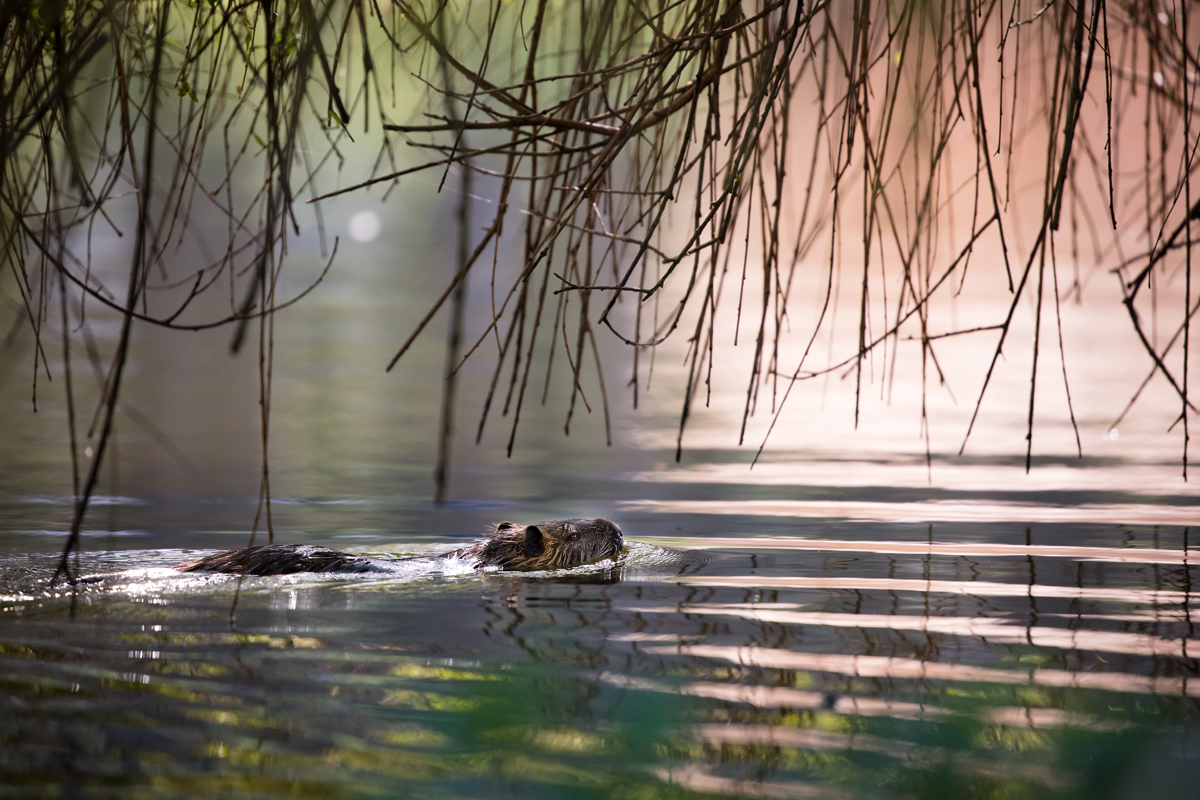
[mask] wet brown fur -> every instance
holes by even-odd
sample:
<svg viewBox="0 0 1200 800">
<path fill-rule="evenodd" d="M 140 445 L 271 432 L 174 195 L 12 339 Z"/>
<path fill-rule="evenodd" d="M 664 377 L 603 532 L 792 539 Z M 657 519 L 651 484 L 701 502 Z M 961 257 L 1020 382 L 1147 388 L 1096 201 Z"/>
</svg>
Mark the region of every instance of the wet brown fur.
<svg viewBox="0 0 1200 800">
<path fill-rule="evenodd" d="M 303 572 L 365 572 L 371 569 L 370 560 L 320 546 L 291 544 L 287 545 L 267 545 L 226 551 L 178 565 L 174 568 L 182 572 L 209 572 L 252 575 L 279 575 Z"/>
<path fill-rule="evenodd" d="M 570 568 L 619 554 L 623 547 L 623 538 L 618 526 L 606 519 L 570 519 L 543 522 L 528 526 L 521 526 L 506 522 L 498 524 L 488 539 L 446 555 L 476 561 L 475 567 L 495 566 L 504 570 L 527 571 Z"/>
<path fill-rule="evenodd" d="M 620 528 L 610 521 L 596 518 L 548 521 L 526 526 L 505 522 L 497 524 L 487 539 L 444 555 L 445 559 L 456 558 L 474 561 L 474 568 L 497 567 L 503 570 L 524 571 L 570 568 L 620 554 L 624 544 Z M 349 573 L 370 571 L 374 565 L 371 559 L 313 545 L 267 545 L 227 551 L 178 565 L 176 569 L 182 572 L 211 572 L 252 575 L 278 575 L 302 572 L 330 572 Z"/>
</svg>

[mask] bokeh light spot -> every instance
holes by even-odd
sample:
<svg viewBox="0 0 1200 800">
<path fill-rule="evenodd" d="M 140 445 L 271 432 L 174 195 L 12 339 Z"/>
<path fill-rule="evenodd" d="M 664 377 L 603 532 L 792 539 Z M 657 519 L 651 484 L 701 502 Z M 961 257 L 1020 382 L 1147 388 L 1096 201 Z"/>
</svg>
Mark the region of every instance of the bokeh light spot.
<svg viewBox="0 0 1200 800">
<path fill-rule="evenodd" d="M 349 222 L 349 232 L 352 238 L 360 242 L 369 242 L 375 239 L 381 231 L 381 223 L 378 215 L 371 211 L 360 211 L 352 216 Z"/>
</svg>

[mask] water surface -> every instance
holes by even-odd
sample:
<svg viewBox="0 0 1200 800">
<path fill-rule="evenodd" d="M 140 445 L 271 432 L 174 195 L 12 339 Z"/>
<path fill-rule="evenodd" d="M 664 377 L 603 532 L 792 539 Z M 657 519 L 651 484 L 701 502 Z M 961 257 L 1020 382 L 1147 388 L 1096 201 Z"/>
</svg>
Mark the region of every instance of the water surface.
<svg viewBox="0 0 1200 800">
<path fill-rule="evenodd" d="M 659 512 L 616 508 L 631 544 L 621 558 L 572 570 L 531 574 L 430 570 L 397 575 L 181 576 L 164 569 L 198 550 L 121 548 L 80 556 L 76 567 L 86 574 L 120 573 L 100 585 L 46 588 L 55 560 L 49 552 L 18 554 L 21 537 L 9 535 L 2 573 L 3 776 L 10 796 L 194 796 L 236 791 L 248 796 L 577 797 L 680 797 L 1139 796 L 1147 780 L 1181 791 L 1196 779 L 1198 680 L 1188 527 L 1039 522 L 1026 527 L 962 522 L 923 525 L 741 515 L 670 514 L 679 531 L 666 531 Z M 424 555 L 461 543 L 419 544 L 398 535 L 388 542 L 339 546 L 376 555 Z"/>
</svg>

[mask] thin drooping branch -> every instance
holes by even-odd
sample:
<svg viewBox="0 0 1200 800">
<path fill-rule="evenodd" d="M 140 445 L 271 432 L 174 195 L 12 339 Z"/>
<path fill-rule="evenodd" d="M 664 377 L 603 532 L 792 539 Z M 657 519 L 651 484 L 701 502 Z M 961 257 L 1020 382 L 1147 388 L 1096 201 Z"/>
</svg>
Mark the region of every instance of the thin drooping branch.
<svg viewBox="0 0 1200 800">
<path fill-rule="evenodd" d="M 847 371 L 854 379 L 856 419 L 871 383 L 890 394 L 898 369 L 920 369 L 922 387 L 949 383 L 942 339 L 969 333 L 995 333 L 959 449 L 966 447 L 1027 307 L 1036 335 L 1053 312 L 1067 397 L 1077 392 L 1066 365 L 1065 298 L 1082 301 L 1088 277 L 1058 284 L 1063 261 L 1114 267 L 1132 340 L 1146 351 L 1150 377 L 1178 396 L 1185 467 L 1190 433 L 1191 259 L 1200 212 L 1190 181 L 1200 149 L 1195 129 L 1196 15 L 1124 0 L 1084 0 L 1029 9 L 995 0 L 953 0 L 944 4 L 781 0 L 440 2 L 238 0 L 222 3 L 97 1 L 0 7 L 0 290 L 13 297 L 10 330 L 29 329 L 34 404 L 62 361 L 69 423 L 90 415 L 98 454 L 83 468 L 70 435 L 76 499 L 69 552 L 102 473 L 135 325 L 174 331 L 229 327 L 234 354 L 258 327 L 262 469 L 260 512 L 270 515 L 270 410 L 275 315 L 310 295 L 331 267 L 281 300 L 292 245 L 313 213 L 324 257 L 323 205 L 380 184 L 424 204 L 413 174 L 462 175 L 458 264 L 385 366 L 391 370 L 451 303 L 438 483 L 444 496 L 457 384 L 465 361 L 491 359 L 477 435 L 493 411 L 507 416 L 509 452 L 529 403 L 561 402 L 567 431 L 588 411 L 602 413 L 610 437 L 611 363 L 627 352 L 632 402 L 641 401 L 656 363 L 681 365 L 678 454 L 688 425 L 735 368 L 742 442 L 763 413 L 768 438 L 806 380 Z M 94 318 L 119 319 L 121 334 L 88 359 L 102 388 L 93 411 L 82 410 L 72 338 Z M 1034 336 L 1025 405 L 1026 463 L 1032 467 L 1047 384 L 1039 335 Z M 939 326 L 937 313 L 966 291 L 988 296 L 987 312 L 954 329 Z M 98 231 L 133 240 L 131 262 L 118 265 L 93 243 Z M 1137 191 L 1120 187 L 1122 150 L 1143 162 Z M 491 219 L 472 232 L 466 206 L 472 196 L 490 198 Z M 345 170 L 373 135 L 379 154 L 365 171 Z M 929 462 L 931 416 L 923 388 L 921 429 Z M 59 324 L 60 345 L 42 341 Z"/>
<path fill-rule="evenodd" d="M 127 294 L 119 337 L 103 402 L 104 416 L 95 450 L 82 491 L 76 495 L 70 532 L 54 574 L 51 579 L 51 585 L 64 575 L 73 584 L 75 579 L 70 570 L 69 556 L 78 544 L 84 518 L 92 495 L 95 490 L 112 433 L 114 416 L 120 394 L 121 382 L 128 359 L 129 342 L 134 320 L 133 311 L 141 296 L 149 259 L 150 239 L 150 210 L 153 197 L 148 187 L 139 198 L 135 245 L 129 272 Z M 142 154 L 142 175 L 153 174 L 156 142 L 155 121 L 159 108 L 159 94 L 151 91 Z M 157 25 L 159 33 L 155 38 L 150 74 L 156 76 L 161 64 L 169 15 L 170 4 L 163 3 Z"/>
</svg>

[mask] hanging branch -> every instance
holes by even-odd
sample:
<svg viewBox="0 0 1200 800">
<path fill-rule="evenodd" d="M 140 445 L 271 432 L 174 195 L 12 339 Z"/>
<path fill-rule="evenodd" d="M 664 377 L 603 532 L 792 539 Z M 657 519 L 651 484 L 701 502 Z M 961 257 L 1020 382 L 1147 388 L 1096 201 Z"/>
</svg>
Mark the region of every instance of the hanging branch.
<svg viewBox="0 0 1200 800">
<path fill-rule="evenodd" d="M 886 397 L 900 369 L 921 369 L 922 387 L 949 383 L 942 339 L 969 333 L 989 337 L 991 352 L 959 450 L 967 448 L 1023 307 L 1035 313 L 1025 413 L 1028 469 L 1046 386 L 1043 313 L 1053 313 L 1064 389 L 1071 397 L 1062 298 L 1083 299 L 1085 279 L 1059 287 L 1059 256 L 1114 267 L 1134 340 L 1147 352 L 1148 382 L 1159 381 L 1178 397 L 1185 471 L 1190 433 L 1191 261 L 1200 209 L 1189 179 L 1197 167 L 1195 16 L 1125 0 L 1085 0 L 1026 9 L 994 0 L 954 0 L 945 4 L 781 0 L 441 2 L 235 0 L 231 3 L 99 1 L 0 6 L 0 289 L 13 298 L 10 331 L 30 330 L 31 402 L 36 408 L 62 355 L 68 423 L 91 416 L 95 454 L 85 466 L 71 441 L 76 502 L 61 575 L 105 466 L 134 324 L 183 331 L 229 326 L 231 352 L 243 351 L 257 322 L 262 462 L 259 509 L 270 531 L 270 416 L 275 315 L 309 295 L 331 268 L 281 299 L 291 240 L 313 223 L 325 252 L 321 202 L 430 170 L 461 175 L 459 261 L 386 366 L 392 370 L 450 301 L 437 492 L 445 497 L 458 372 L 467 359 L 491 360 L 476 436 L 499 414 L 510 454 L 529 403 L 559 404 L 568 431 L 588 412 L 602 414 L 610 438 L 611 364 L 628 352 L 630 399 L 637 405 L 657 367 L 681 366 L 678 456 L 689 424 L 736 367 L 740 443 L 763 413 L 768 438 L 793 397 L 814 376 L 846 372 L 855 379 L 855 419 L 872 384 Z M 94 363 L 101 395 L 93 410 L 82 409 L 72 337 L 98 315 L 120 320 L 120 335 Z M 990 275 L 1003 281 L 982 317 L 947 331 L 936 312 Z M 1143 180 L 1136 190 L 1117 191 L 1122 138 L 1139 125 Z M 93 244 L 96 234 L 133 237 L 131 263 L 115 271 Z M 368 170 L 343 176 L 348 154 L 375 136 L 380 152 Z M 473 231 L 465 205 L 472 193 L 494 199 L 491 218 Z M 1018 159 L 1041 176 L 1035 203 L 1013 169 Z M 922 388 L 921 419 L 927 464 L 931 463 L 929 403 Z M 853 342 L 835 337 L 839 314 L 852 314 Z M 728 343 L 745 362 L 722 365 Z M 465 291 L 468 281 L 491 292 L 477 300 Z M 51 348 L 43 339 L 57 324 L 62 341 Z"/>
</svg>

